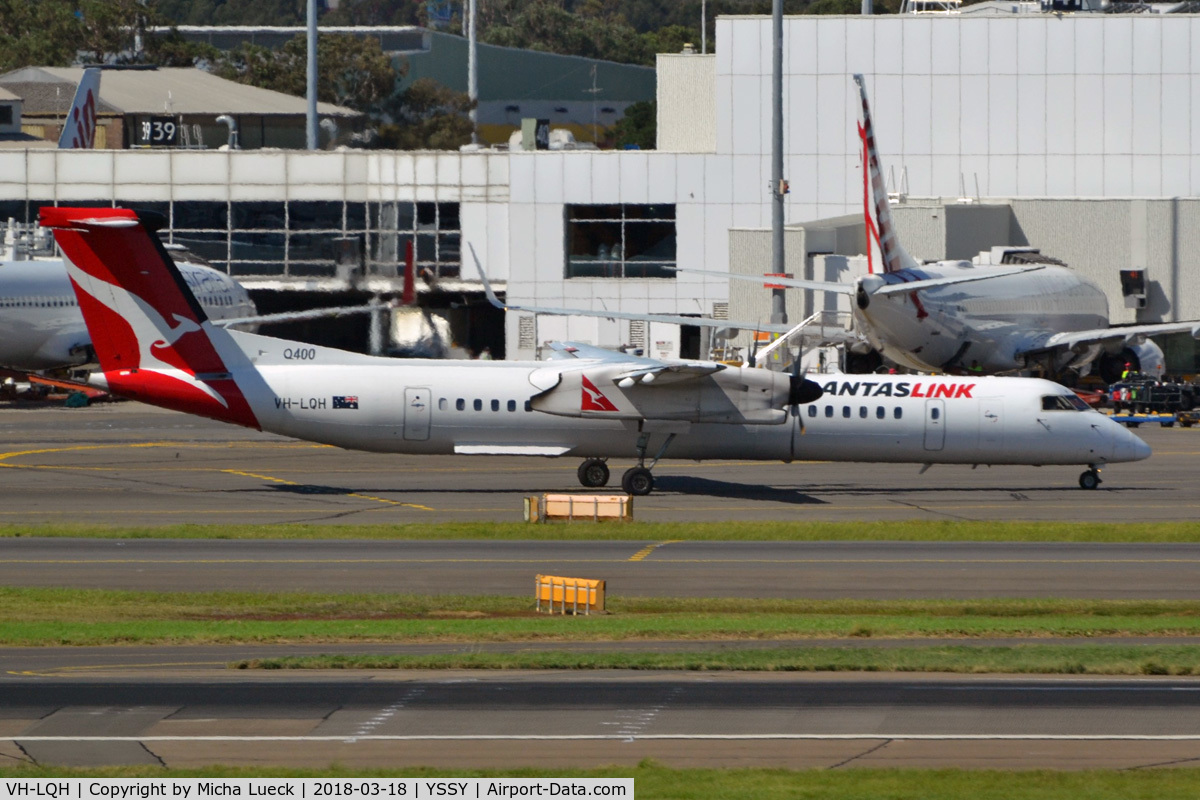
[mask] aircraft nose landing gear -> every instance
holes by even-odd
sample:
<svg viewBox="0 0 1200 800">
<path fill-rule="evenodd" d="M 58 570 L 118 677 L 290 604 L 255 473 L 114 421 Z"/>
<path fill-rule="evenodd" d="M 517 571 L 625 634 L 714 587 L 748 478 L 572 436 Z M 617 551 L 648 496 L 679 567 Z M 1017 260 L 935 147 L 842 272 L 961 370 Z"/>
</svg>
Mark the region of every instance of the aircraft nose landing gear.
<svg viewBox="0 0 1200 800">
<path fill-rule="evenodd" d="M 1101 482 L 1099 475 L 1099 468 L 1092 466 L 1090 469 L 1082 473 L 1079 478 L 1079 484 L 1082 489 L 1089 490 L 1093 490 L 1097 488 Z"/>
</svg>

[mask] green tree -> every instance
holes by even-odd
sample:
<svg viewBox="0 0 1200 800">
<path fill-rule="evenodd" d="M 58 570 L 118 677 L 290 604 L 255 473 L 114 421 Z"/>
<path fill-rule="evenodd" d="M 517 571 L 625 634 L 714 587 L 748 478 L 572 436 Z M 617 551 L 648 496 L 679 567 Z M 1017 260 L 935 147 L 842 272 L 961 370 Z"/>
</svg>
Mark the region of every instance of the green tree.
<svg viewBox="0 0 1200 800">
<path fill-rule="evenodd" d="M 472 125 L 468 115 L 473 105 L 466 94 L 454 91 L 428 78 L 419 78 L 389 107 L 394 122 L 380 126 L 377 145 L 384 148 L 408 150 L 425 149 L 455 150 L 471 141 Z"/>
<path fill-rule="evenodd" d="M 394 92 L 396 80 L 407 71 L 407 65 L 394 66 L 390 57 L 383 53 L 378 38 L 323 34 L 318 36 L 318 97 L 320 101 L 335 103 L 368 113 L 376 113 Z M 246 43 L 218 58 L 214 64 L 214 71 L 223 78 L 298 96 L 306 94 L 307 53 L 305 36 L 296 36 L 276 50 Z"/>
<path fill-rule="evenodd" d="M 620 149 L 632 144 L 643 150 L 656 149 L 656 101 L 643 101 L 629 105 L 625 110 L 624 116 L 614 124 L 610 130 L 616 148 Z"/>
<path fill-rule="evenodd" d="M 66 66 L 83 62 L 116 62 L 132 60 L 135 32 L 153 11 L 136 0 L 0 0 L 0 70 L 5 71 L 26 66 Z"/>
<path fill-rule="evenodd" d="M 693 29 L 683 25 L 671 25 L 661 29 L 641 34 L 646 52 L 650 54 L 665 53 L 681 53 L 685 43 L 692 43 L 699 52 L 700 45 L 698 34 L 698 28 Z"/>
</svg>

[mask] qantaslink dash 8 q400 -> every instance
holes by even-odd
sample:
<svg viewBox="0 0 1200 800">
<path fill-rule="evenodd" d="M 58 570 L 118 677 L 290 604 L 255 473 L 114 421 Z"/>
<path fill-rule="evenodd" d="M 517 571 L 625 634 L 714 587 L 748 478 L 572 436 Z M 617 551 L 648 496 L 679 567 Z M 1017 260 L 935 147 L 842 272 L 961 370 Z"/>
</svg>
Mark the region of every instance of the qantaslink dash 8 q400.
<svg viewBox="0 0 1200 800">
<path fill-rule="evenodd" d="M 817 460 L 965 464 L 1086 465 L 1080 485 L 1095 489 L 1101 465 L 1147 458 L 1151 450 L 1131 432 L 1081 403 L 1069 390 L 1045 380 L 995 377 L 857 376 L 822 377 L 822 384 L 794 375 L 703 361 L 652 360 L 571 343 L 554 345 L 554 358 L 538 362 L 401 360 L 367 356 L 217 327 L 207 320 L 154 233 L 161 220 L 125 209 L 81 209 L 43 208 L 41 224 L 56 231 L 102 369 L 92 377 L 116 393 L 152 404 L 288 436 L 352 449 L 401 453 L 571 456 L 583 458 L 578 477 L 586 487 L 607 484 L 609 457 L 636 457 L 638 465 L 625 472 L 621 485 L 629 494 L 644 495 L 653 489 L 652 467 L 664 456 L 685 459 Z"/>
</svg>

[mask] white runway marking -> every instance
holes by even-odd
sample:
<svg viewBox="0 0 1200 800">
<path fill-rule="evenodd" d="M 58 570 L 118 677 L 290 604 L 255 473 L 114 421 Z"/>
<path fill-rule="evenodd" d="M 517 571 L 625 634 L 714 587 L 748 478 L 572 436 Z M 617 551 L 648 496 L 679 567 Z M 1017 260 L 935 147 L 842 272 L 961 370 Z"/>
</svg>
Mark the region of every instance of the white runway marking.
<svg viewBox="0 0 1200 800">
<path fill-rule="evenodd" d="M 1039 734 L 910 734 L 876 733 L 828 734 L 765 733 L 761 734 L 649 734 L 630 736 L 625 734 L 537 735 L 390 735 L 266 736 L 244 735 L 156 736 L 9 736 L 7 740 L 25 743 L 38 742 L 341 742 L 351 743 L 362 741 L 589 741 L 680 740 L 744 741 L 751 740 L 830 740 L 961 741 L 1021 740 L 1028 741 L 1200 741 L 1200 734 L 1178 735 L 1157 735 L 1117 734 L 1103 735 Z"/>
</svg>

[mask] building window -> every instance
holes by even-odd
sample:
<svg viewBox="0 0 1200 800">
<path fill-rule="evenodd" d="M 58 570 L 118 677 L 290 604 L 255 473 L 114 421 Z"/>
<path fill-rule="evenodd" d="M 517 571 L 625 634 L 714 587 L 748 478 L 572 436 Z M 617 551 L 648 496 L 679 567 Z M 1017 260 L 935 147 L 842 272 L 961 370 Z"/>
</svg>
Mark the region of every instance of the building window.
<svg viewBox="0 0 1200 800">
<path fill-rule="evenodd" d="M 415 269 L 417 274 L 427 274 L 437 278 L 459 277 L 461 273 L 461 229 L 458 203 L 400 201 L 384 203 L 370 203 L 368 211 L 368 271 L 372 274 L 402 277 L 408 241 L 413 243 Z"/>
<path fill-rule="evenodd" d="M 0 104 L 0 125 L 12 125 L 14 121 L 14 113 L 13 106 L 8 104 Z"/>
<path fill-rule="evenodd" d="M 676 235 L 675 206 L 671 204 L 636 205 L 632 204 L 609 204 L 605 205 L 569 205 L 565 206 L 567 253 L 566 277 L 571 278 L 675 278 L 675 273 L 669 269 L 676 264 Z"/>
</svg>

